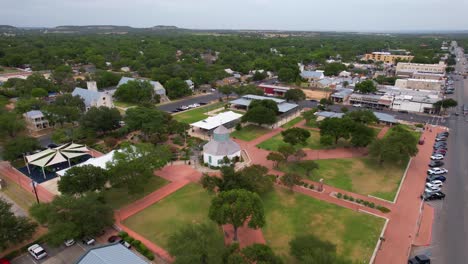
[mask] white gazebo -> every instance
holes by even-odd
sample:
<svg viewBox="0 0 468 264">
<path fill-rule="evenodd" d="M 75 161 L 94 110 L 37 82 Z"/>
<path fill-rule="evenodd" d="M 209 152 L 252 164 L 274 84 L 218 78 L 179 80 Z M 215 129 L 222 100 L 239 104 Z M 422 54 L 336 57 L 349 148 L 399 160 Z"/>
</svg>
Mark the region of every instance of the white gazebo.
<svg viewBox="0 0 468 264">
<path fill-rule="evenodd" d="M 69 166 L 71 166 L 70 159 L 77 157 L 87 155 L 89 154 L 89 149 L 84 145 L 72 143 L 68 143 L 55 148 L 49 148 L 43 151 L 31 155 L 25 156 L 26 163 L 29 174 L 31 174 L 29 165 L 33 165 L 41 167 L 43 173 L 45 179 L 46 177 L 44 168 L 57 164 L 68 161 Z"/>
</svg>

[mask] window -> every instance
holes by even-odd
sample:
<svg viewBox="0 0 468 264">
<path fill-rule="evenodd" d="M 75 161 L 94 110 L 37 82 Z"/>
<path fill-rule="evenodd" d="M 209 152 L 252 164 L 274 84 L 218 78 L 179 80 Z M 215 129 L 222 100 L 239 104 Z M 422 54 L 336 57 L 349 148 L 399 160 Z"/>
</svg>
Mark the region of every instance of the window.
<svg viewBox="0 0 468 264">
<path fill-rule="evenodd" d="M 211 165 L 212 161 L 212 157 L 210 156 L 208 156 L 208 163 L 210 163 Z"/>
</svg>

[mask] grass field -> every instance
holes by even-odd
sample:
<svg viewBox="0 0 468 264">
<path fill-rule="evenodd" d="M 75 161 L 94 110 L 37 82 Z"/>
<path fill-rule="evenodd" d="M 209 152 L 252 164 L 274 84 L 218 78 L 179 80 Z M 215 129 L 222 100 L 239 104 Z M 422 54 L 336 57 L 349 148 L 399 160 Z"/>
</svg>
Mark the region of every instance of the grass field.
<svg viewBox="0 0 468 264">
<path fill-rule="evenodd" d="M 104 197 L 107 203 L 114 209 L 118 209 L 135 201 L 142 198 L 169 183 L 168 181 L 160 177 L 155 176 L 151 178 L 145 186 L 143 191 L 136 194 L 130 195 L 126 188 L 112 188 L 103 192 Z"/>
<path fill-rule="evenodd" d="M 360 213 L 315 199 L 301 194 L 291 192 L 287 190 L 278 189 L 263 197 L 265 211 L 267 223 L 263 229 L 263 233 L 268 245 L 273 249 L 275 253 L 281 256 L 285 263 L 296 263 L 295 259 L 289 255 L 289 241 L 293 239 L 296 235 L 312 234 L 324 240 L 327 240 L 336 245 L 338 253 L 347 257 L 359 263 L 368 263 L 375 247 L 384 223 L 383 219 Z"/>
<path fill-rule="evenodd" d="M 238 131 L 235 131 L 230 135 L 234 138 L 240 139 L 244 141 L 250 141 L 267 133 L 270 131 L 269 129 L 254 125 L 249 125 L 245 127 Z"/>
<path fill-rule="evenodd" d="M 1 177 L 5 180 L 6 184 L 6 188 L 2 188 L 0 191 L 4 193 L 20 207 L 27 212 L 28 212 L 29 207 L 35 203 L 36 203 L 36 199 L 33 193 L 31 193 L 22 188 L 15 182 L 11 180 L 7 177 Z"/>
<path fill-rule="evenodd" d="M 291 128 L 295 125 L 303 120 L 304 119 L 300 116 L 297 117 L 291 120 L 285 124 L 280 127 L 287 129 Z"/>
<path fill-rule="evenodd" d="M 149 207 L 125 220 L 124 223 L 127 226 L 163 248 L 167 248 L 168 239 L 175 231 L 184 226 L 191 223 L 210 223 L 213 228 L 213 232 L 218 232 L 218 226 L 208 218 L 208 213 L 211 202 L 212 195 L 205 190 L 198 184 L 189 184 L 159 202 L 154 204 Z"/>
<path fill-rule="evenodd" d="M 399 166 L 391 166 L 389 165 L 381 167 L 368 158 L 350 158 L 348 159 L 336 159 L 318 160 L 316 161 L 319 166 L 318 170 L 312 172 L 311 176 L 307 177 L 305 172 L 293 163 L 288 163 L 280 165 L 279 169 L 286 172 L 292 172 L 297 173 L 305 178 L 317 181 L 323 178 L 325 184 L 364 195 L 373 195 L 391 201 L 394 199 L 405 169 L 407 164 L 403 164 Z"/>
<path fill-rule="evenodd" d="M 174 115 L 173 114 L 174 119 L 180 122 L 188 123 L 188 124 L 196 122 L 204 119 L 208 117 L 205 113 L 224 106 L 226 102 L 218 102 L 213 104 L 201 107 L 196 108 L 191 110 L 181 112 Z"/>
</svg>

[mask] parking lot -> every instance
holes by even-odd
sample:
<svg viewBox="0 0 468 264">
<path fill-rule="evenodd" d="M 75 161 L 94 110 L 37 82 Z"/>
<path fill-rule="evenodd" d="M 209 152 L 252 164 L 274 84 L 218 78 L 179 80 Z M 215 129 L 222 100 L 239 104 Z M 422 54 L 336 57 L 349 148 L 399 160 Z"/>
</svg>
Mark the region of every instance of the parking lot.
<svg viewBox="0 0 468 264">
<path fill-rule="evenodd" d="M 86 246 L 85 246 L 80 243 L 75 243 L 73 246 L 67 247 L 63 245 L 57 248 L 50 247 L 46 244 L 40 244 L 44 248 L 48 255 L 46 258 L 39 260 L 35 260 L 28 252 L 10 261 L 14 264 L 39 264 L 37 263 L 46 264 L 67 264 L 74 263 L 78 258 L 82 256 L 85 251 L 87 250 Z"/>
</svg>

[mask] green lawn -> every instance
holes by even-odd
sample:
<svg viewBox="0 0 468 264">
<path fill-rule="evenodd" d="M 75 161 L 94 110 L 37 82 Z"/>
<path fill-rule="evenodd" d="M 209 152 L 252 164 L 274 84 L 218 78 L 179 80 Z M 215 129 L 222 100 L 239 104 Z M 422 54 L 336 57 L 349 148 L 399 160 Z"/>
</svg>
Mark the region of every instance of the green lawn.
<svg viewBox="0 0 468 264">
<path fill-rule="evenodd" d="M 280 127 L 287 129 L 291 128 L 295 125 L 303 120 L 304 119 L 300 116 L 297 117 L 291 120 L 285 124 Z"/>
<path fill-rule="evenodd" d="M 245 127 L 238 131 L 235 131 L 230 135 L 234 138 L 240 139 L 244 141 L 250 141 L 267 133 L 270 131 L 269 129 L 254 125 L 249 125 Z"/>
<path fill-rule="evenodd" d="M 211 202 L 212 195 L 202 188 L 200 185 L 191 183 L 167 197 L 159 202 L 154 204 L 149 207 L 125 220 L 124 223 L 127 226 L 163 248 L 167 248 L 168 239 L 175 231 L 184 226 L 191 223 L 209 223 L 213 228 L 213 232 L 218 232 L 217 224 L 208 219 L 208 213 Z"/>
<path fill-rule="evenodd" d="M 295 148 L 298 149 L 302 148 L 315 149 L 328 149 L 331 147 L 321 145 L 320 142 L 320 131 L 310 130 L 309 131 L 311 134 L 307 141 L 305 145 L 296 145 Z M 267 150 L 272 151 L 278 151 L 279 146 L 288 144 L 283 141 L 282 133 L 280 133 L 264 141 L 257 145 L 257 147 Z M 345 147 L 350 145 L 348 141 L 340 139 L 336 145 L 331 148 Z"/>
<path fill-rule="evenodd" d="M 128 103 L 119 101 L 115 101 L 113 102 L 115 106 L 119 107 L 126 108 L 134 106 L 136 106 L 136 104 Z"/>
<path fill-rule="evenodd" d="M 20 207 L 27 212 L 30 206 L 36 203 L 36 199 L 33 193 L 27 191 L 21 187 L 15 182 L 11 180 L 8 177 L 4 176 L 6 177 L 1 177 L 5 180 L 6 184 L 6 187 L 1 189 L 0 188 L 0 192 L 2 192 L 5 194 L 12 200 Z"/>
<path fill-rule="evenodd" d="M 312 175 L 308 177 L 304 171 L 294 163 L 288 163 L 280 165 L 279 169 L 285 172 L 292 172 L 297 173 L 305 178 L 317 181 L 323 177 L 325 184 L 364 195 L 373 195 L 380 198 L 392 201 L 395 196 L 407 164 L 402 164 L 398 166 L 387 165 L 382 167 L 376 164 L 370 158 L 350 158 L 348 159 L 336 159 L 316 160 L 319 166 L 318 170 L 312 172 Z"/>
<path fill-rule="evenodd" d="M 107 203 L 114 209 L 118 209 L 135 201 L 142 198 L 169 183 L 168 181 L 158 176 L 155 176 L 150 178 L 148 182 L 145 186 L 143 191 L 133 195 L 128 194 L 128 190 L 125 188 L 112 188 L 107 190 L 103 192 L 104 197 Z"/>
<path fill-rule="evenodd" d="M 224 106 L 226 102 L 218 102 L 213 104 L 201 107 L 196 108 L 191 110 L 181 112 L 173 115 L 174 119 L 180 122 L 182 122 L 190 124 L 204 119 L 208 117 L 205 113 Z"/>
<path fill-rule="evenodd" d="M 368 263 L 375 247 L 385 220 L 331 204 L 300 194 L 291 192 L 287 190 L 278 189 L 267 194 L 263 198 L 267 223 L 263 229 L 263 233 L 268 245 L 274 250 L 274 252 L 282 257 L 285 263 L 296 263 L 297 261 L 289 255 L 289 242 L 297 235 L 312 234 L 322 239 L 329 241 L 337 246 L 338 253 L 347 257 L 359 263 Z"/>
</svg>

